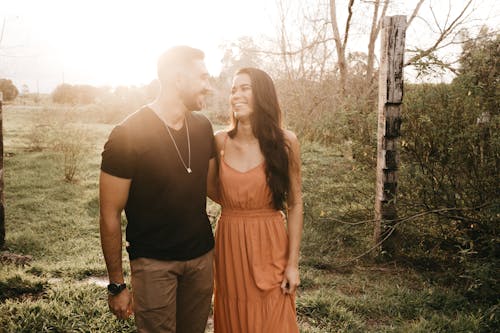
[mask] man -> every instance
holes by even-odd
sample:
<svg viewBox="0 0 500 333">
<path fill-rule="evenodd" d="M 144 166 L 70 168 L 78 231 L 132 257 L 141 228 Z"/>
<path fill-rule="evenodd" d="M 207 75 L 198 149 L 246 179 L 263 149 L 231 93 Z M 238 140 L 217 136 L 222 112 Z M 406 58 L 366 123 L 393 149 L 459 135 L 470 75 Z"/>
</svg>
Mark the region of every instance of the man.
<svg viewBox="0 0 500 333">
<path fill-rule="evenodd" d="M 134 113 L 113 129 L 103 150 L 100 179 L 100 225 L 101 241 L 110 283 L 108 301 L 110 309 L 118 318 L 126 319 L 134 312 L 135 321 L 139 332 L 204 332 L 209 312 L 213 285 L 212 256 L 214 241 L 206 210 L 207 175 L 209 164 L 213 167 L 215 160 L 212 128 L 209 121 L 200 114 L 190 112 L 202 109 L 206 95 L 210 90 L 209 75 L 205 66 L 203 51 L 185 46 L 177 46 L 165 52 L 158 61 L 158 76 L 161 86 L 159 94 L 155 101 Z M 121 210 L 126 212 L 127 221 L 126 236 L 131 268 L 131 279 L 133 298 L 125 284 L 122 267 Z"/>
</svg>

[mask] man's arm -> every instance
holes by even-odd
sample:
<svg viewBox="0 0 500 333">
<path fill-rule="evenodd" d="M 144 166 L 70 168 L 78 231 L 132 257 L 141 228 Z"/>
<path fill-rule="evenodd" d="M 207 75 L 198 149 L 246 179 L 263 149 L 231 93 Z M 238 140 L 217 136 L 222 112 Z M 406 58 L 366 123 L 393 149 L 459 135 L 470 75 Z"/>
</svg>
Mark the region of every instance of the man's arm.
<svg viewBox="0 0 500 333">
<path fill-rule="evenodd" d="M 101 171 L 100 176 L 99 188 L 100 198 L 100 227 L 101 243 L 108 273 L 109 281 L 115 283 L 124 283 L 122 261 L 122 242 L 121 219 L 121 214 L 127 202 L 131 180 L 113 176 L 105 172 Z M 127 288 L 119 294 L 115 296 L 109 295 L 108 299 L 108 303 L 111 310 L 118 318 L 127 318 L 132 314 L 131 301 L 131 296 Z"/>
</svg>

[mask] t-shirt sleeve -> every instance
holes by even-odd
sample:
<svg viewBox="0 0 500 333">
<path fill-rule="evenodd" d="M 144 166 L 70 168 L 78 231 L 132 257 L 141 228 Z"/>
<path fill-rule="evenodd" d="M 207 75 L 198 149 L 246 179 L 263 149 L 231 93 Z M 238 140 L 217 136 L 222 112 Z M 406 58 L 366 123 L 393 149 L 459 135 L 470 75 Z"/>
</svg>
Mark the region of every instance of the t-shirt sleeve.
<svg viewBox="0 0 500 333">
<path fill-rule="evenodd" d="M 129 179 L 133 178 L 135 163 L 135 156 L 130 135 L 125 127 L 118 125 L 112 131 L 104 147 L 102 154 L 101 170 L 107 173 L 117 177 Z"/>
</svg>

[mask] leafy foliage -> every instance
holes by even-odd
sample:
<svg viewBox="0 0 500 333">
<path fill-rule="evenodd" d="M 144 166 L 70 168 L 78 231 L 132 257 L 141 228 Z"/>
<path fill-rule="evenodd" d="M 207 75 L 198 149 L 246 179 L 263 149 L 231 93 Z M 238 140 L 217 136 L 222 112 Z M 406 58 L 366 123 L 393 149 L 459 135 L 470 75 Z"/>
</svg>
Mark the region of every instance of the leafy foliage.
<svg viewBox="0 0 500 333">
<path fill-rule="evenodd" d="M 480 108 L 482 112 L 486 112 L 497 115 L 500 111 L 500 33 L 490 34 L 485 27 L 476 39 L 467 40 L 463 45 L 463 51 L 460 60 L 460 65 L 459 73 L 453 84 L 460 86 L 466 91 L 468 96 L 475 99 L 476 103 L 475 106 Z"/>
<path fill-rule="evenodd" d="M 404 238 L 401 252 L 408 259 L 428 269 L 444 269 L 453 271 L 458 275 L 461 286 L 471 298 L 496 304 L 496 297 L 500 292 L 500 285 L 494 277 L 493 267 L 498 267 L 500 250 L 500 178 L 500 117 L 498 105 L 498 83 L 500 79 L 498 61 L 500 49 L 498 36 L 477 41 L 473 46 L 465 44 L 461 59 L 462 70 L 452 84 L 424 85 L 408 86 L 404 104 L 402 132 L 401 153 L 402 166 L 400 182 L 400 203 L 404 208 L 403 214 L 407 215 L 424 210 L 430 214 L 402 227 Z"/>
</svg>

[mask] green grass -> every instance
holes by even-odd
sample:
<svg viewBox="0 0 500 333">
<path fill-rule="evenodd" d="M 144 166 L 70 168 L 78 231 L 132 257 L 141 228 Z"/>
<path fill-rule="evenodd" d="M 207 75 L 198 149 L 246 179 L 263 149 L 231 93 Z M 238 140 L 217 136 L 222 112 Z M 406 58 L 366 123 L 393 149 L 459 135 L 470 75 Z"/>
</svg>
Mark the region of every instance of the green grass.
<svg viewBox="0 0 500 333">
<path fill-rule="evenodd" d="M 21 266 L 1 262 L 0 277 L 0 332 L 134 332 L 133 321 L 117 321 L 108 311 L 104 287 L 88 282 L 88 277 L 105 277 L 106 271 L 101 252 L 98 227 L 98 178 L 101 149 L 112 126 L 92 123 L 89 119 L 79 120 L 75 114 L 65 114 L 60 110 L 44 109 L 36 110 L 5 108 L 4 114 L 6 230 L 8 251 L 33 256 L 30 265 Z M 367 256 L 359 256 L 371 248 L 372 223 L 345 224 L 372 219 L 374 172 L 361 169 L 350 159 L 345 147 L 326 147 L 305 141 L 302 145 L 305 222 L 301 262 L 301 287 L 297 296 L 297 310 L 301 332 L 495 332 L 500 316 L 498 306 L 487 309 L 469 302 L 466 297 L 450 286 L 436 283 L 426 275 L 397 263 L 376 263 Z M 66 122 L 65 130 L 76 128 L 84 129 L 85 158 L 80 161 L 73 181 L 66 181 L 60 151 L 53 147 L 59 136 L 65 135 L 70 139 L 71 133 L 62 131 L 60 124 Z M 216 206 L 209 206 L 210 211 L 217 212 Z"/>
</svg>

